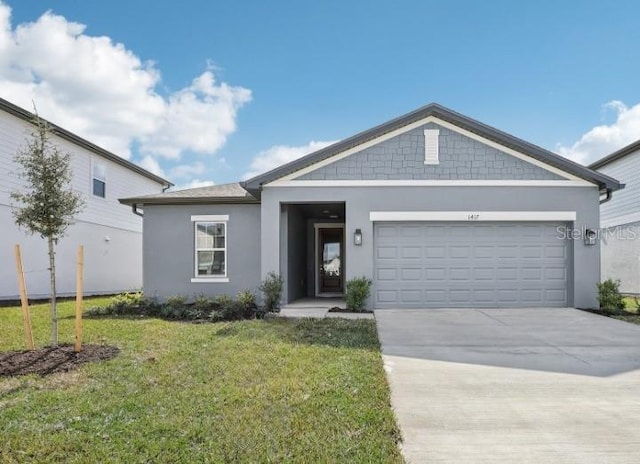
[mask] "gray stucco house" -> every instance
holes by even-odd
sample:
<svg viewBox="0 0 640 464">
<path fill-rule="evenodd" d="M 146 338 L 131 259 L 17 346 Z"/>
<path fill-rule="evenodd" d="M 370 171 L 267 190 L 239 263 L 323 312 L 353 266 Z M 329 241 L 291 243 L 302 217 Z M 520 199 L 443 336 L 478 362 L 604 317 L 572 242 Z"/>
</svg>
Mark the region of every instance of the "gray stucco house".
<svg viewBox="0 0 640 464">
<path fill-rule="evenodd" d="M 601 205 L 601 268 L 602 278 L 620 280 L 621 284 L 620 288 L 624 293 L 640 294 L 640 140 L 639 140 L 591 164 L 590 168 L 607 175 L 614 176 L 625 184 L 625 189 L 617 194 L 611 200 Z"/>
<path fill-rule="evenodd" d="M 600 251 L 595 241 L 584 240 L 585 231 L 599 229 L 599 202 L 622 186 L 613 179 L 434 103 L 346 139 L 245 182 L 122 199 L 124 203 L 144 212 L 144 291 L 151 296 L 232 294 L 244 288 L 256 289 L 262 277 L 272 270 L 280 273 L 285 281 L 284 303 L 304 297 L 341 295 L 347 279 L 365 275 L 373 280 L 371 308 L 470 307 L 596 307 L 596 285 L 600 277 Z"/>
</svg>

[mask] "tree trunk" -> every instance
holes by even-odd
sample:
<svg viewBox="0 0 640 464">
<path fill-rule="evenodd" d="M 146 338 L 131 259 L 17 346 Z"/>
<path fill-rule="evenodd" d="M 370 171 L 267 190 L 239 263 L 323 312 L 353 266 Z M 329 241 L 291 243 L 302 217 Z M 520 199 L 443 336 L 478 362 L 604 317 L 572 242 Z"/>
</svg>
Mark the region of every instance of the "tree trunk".
<svg viewBox="0 0 640 464">
<path fill-rule="evenodd" d="M 50 298 L 51 316 L 51 344 L 54 348 L 58 346 L 58 323 L 56 301 L 55 263 L 55 256 L 54 241 L 52 237 L 48 237 L 48 249 L 50 268 L 50 290 L 51 294 Z"/>
</svg>

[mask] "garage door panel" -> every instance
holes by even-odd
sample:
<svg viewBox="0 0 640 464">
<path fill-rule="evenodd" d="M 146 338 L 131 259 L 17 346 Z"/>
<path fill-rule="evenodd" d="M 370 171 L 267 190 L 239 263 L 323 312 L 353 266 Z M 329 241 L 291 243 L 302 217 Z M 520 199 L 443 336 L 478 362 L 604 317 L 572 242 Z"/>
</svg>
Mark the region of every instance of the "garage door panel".
<svg viewBox="0 0 640 464">
<path fill-rule="evenodd" d="M 567 298 L 567 292 L 563 289 L 559 289 L 557 290 L 546 290 L 545 297 L 546 295 L 546 300 L 550 302 L 555 302 L 563 305 Z"/>
<path fill-rule="evenodd" d="M 425 249 L 425 257 L 428 258 L 432 259 L 437 258 L 445 258 L 446 256 L 446 247 L 444 246 L 426 246 Z"/>
<path fill-rule="evenodd" d="M 424 280 L 431 281 L 444 281 L 446 278 L 446 272 L 447 272 L 446 268 L 442 267 L 443 268 L 426 268 L 425 271 L 426 279 Z"/>
<path fill-rule="evenodd" d="M 422 259 L 422 247 L 418 246 L 402 246 L 400 256 L 404 259 Z"/>
<path fill-rule="evenodd" d="M 565 247 L 559 244 L 557 245 L 549 245 L 545 247 L 545 258 L 557 258 L 562 260 L 566 259 L 566 253 L 567 251 Z"/>
<path fill-rule="evenodd" d="M 376 271 L 377 280 L 382 281 L 396 281 L 398 278 L 398 270 L 394 268 L 388 269 L 390 268 L 378 268 Z"/>
<path fill-rule="evenodd" d="M 470 290 L 466 289 L 451 289 L 449 292 L 449 300 L 454 303 L 459 303 L 463 304 L 471 300 L 471 294 Z"/>
<path fill-rule="evenodd" d="M 476 267 L 473 271 L 473 276 L 474 280 L 479 281 L 493 281 L 496 277 L 496 273 L 494 268 L 490 267 Z"/>
<path fill-rule="evenodd" d="M 496 269 L 496 281 L 508 281 L 517 280 L 518 269 L 516 266 L 508 267 L 498 266 Z"/>
<path fill-rule="evenodd" d="M 400 291 L 400 299 L 401 303 L 408 304 L 416 303 L 418 304 L 422 301 L 424 297 L 423 295 L 423 291 L 418 289 L 414 290 L 407 290 L 409 289 Z"/>
<path fill-rule="evenodd" d="M 540 267 L 528 267 L 520 269 L 520 277 L 522 280 L 533 281 L 539 281 L 543 280 L 543 269 Z"/>
<path fill-rule="evenodd" d="M 398 256 L 397 247 L 393 246 L 381 246 L 377 248 L 377 258 L 382 259 L 392 259 L 397 257 Z"/>
<path fill-rule="evenodd" d="M 559 280 L 563 282 L 567 280 L 567 273 L 565 268 L 561 267 L 555 268 L 550 267 L 545 269 L 545 280 Z"/>
<path fill-rule="evenodd" d="M 474 258 L 483 259 L 483 258 L 488 259 L 496 257 L 495 246 L 491 245 L 478 245 L 474 247 Z"/>
<path fill-rule="evenodd" d="M 494 256 L 500 259 L 515 259 L 519 258 L 519 247 L 515 245 L 496 245 L 496 252 Z"/>
<path fill-rule="evenodd" d="M 402 268 L 401 271 L 401 279 L 404 281 L 418 281 L 422 280 L 422 269 L 420 268 Z"/>
<path fill-rule="evenodd" d="M 396 303 L 398 300 L 397 295 L 397 291 L 395 290 L 377 290 L 376 293 L 376 297 L 378 302 L 383 303 Z"/>
<path fill-rule="evenodd" d="M 444 306 L 447 301 L 447 292 L 441 289 L 434 289 L 430 290 L 425 290 L 425 301 L 429 301 L 434 303 L 434 306 Z"/>
<path fill-rule="evenodd" d="M 422 223 L 376 224 L 374 229 L 375 265 L 375 298 L 377 307 L 469 307 L 530 306 L 566 306 L 568 291 L 568 247 L 566 241 L 559 240 L 557 232 L 559 224 L 545 223 L 476 223 L 472 224 Z"/>
<path fill-rule="evenodd" d="M 423 234 L 423 228 L 418 226 L 404 226 L 400 228 L 400 235 L 403 237 L 409 237 L 407 238 L 416 237 L 421 237 Z"/>
<path fill-rule="evenodd" d="M 392 225 L 378 225 L 376 229 L 376 235 L 379 239 L 383 239 L 386 237 L 395 237 L 398 235 L 397 232 L 397 227 Z"/>
<path fill-rule="evenodd" d="M 467 282 L 471 280 L 471 274 L 472 270 L 468 267 L 453 267 L 449 269 L 449 280 L 456 281 L 463 281 Z"/>
<path fill-rule="evenodd" d="M 450 246 L 448 249 L 449 253 L 449 257 L 453 259 L 468 259 L 472 256 L 471 253 L 471 246 Z"/>
<path fill-rule="evenodd" d="M 495 290 L 491 289 L 479 289 L 473 291 L 473 299 L 478 302 L 491 303 L 496 301 Z"/>
</svg>

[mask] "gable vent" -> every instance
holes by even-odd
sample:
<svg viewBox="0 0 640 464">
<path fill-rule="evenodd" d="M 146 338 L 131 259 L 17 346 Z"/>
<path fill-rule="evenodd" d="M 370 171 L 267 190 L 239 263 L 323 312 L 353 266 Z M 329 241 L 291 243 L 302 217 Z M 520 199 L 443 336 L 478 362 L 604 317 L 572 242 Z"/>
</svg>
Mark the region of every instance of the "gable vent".
<svg viewBox="0 0 640 464">
<path fill-rule="evenodd" d="M 439 164 L 439 129 L 424 129 L 425 143 L 425 156 L 424 165 L 435 165 Z"/>
</svg>

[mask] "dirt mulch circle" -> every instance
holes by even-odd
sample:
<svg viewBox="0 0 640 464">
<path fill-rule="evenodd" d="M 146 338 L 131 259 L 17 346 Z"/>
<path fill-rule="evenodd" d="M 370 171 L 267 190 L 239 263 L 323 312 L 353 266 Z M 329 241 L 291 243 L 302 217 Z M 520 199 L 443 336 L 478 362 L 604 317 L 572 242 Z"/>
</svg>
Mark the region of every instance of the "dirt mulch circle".
<svg viewBox="0 0 640 464">
<path fill-rule="evenodd" d="M 74 369 L 83 363 L 94 362 L 112 359 L 119 354 L 119 348 L 107 345 L 83 345 L 81 352 L 75 353 L 73 345 L 61 345 L 57 347 L 49 347 L 28 351 L 17 351 L 0 353 L 0 377 L 12 377 L 30 374 L 36 374 L 42 376 L 60 372 L 66 372 Z"/>
</svg>

